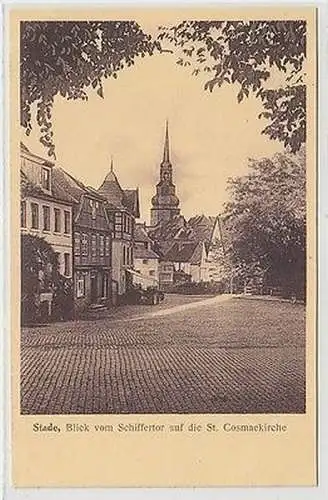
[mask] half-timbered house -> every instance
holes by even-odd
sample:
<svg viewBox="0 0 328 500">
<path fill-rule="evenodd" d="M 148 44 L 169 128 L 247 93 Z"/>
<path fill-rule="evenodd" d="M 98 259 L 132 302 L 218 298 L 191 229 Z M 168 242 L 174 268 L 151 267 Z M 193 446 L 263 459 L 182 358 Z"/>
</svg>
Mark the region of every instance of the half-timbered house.
<svg viewBox="0 0 328 500">
<path fill-rule="evenodd" d="M 86 186 L 62 169 L 57 167 L 57 176 L 60 180 L 62 188 L 70 195 L 73 203 L 73 247 L 74 287 L 75 309 L 78 314 L 89 307 L 97 308 L 111 305 L 112 295 L 112 243 L 111 238 L 112 228 L 106 212 L 106 200 L 95 190 Z"/>
</svg>

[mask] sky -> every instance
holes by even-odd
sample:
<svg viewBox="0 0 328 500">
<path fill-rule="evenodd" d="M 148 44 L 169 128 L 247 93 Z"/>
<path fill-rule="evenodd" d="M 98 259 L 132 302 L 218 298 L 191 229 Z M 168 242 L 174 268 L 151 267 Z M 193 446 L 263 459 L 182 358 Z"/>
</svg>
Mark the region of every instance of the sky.
<svg viewBox="0 0 328 500">
<path fill-rule="evenodd" d="M 228 198 L 226 184 L 228 177 L 246 174 L 248 158 L 261 158 L 282 150 L 281 144 L 260 134 L 267 121 L 258 119 L 261 108 L 261 102 L 252 96 L 238 105 L 236 97 L 238 89 L 229 85 L 211 92 L 204 90 L 205 76 L 192 77 L 190 68 L 183 68 L 176 64 L 176 56 L 166 53 L 138 59 L 135 65 L 120 72 L 116 80 L 112 79 L 104 81 L 104 100 L 90 90 L 88 101 L 68 101 L 56 96 L 53 112 L 54 134 L 57 158 L 56 163 L 88 185 L 98 188 L 109 169 L 112 154 L 114 163 L 114 170 L 123 189 L 139 187 L 141 214 L 140 220 L 149 222 L 151 197 L 155 194 L 155 185 L 159 178 L 160 163 L 162 159 L 166 118 L 168 119 L 174 180 L 180 202 L 181 213 L 188 218 L 197 214 L 216 215 L 222 211 L 223 204 Z M 37 126 L 28 138 L 22 130 L 22 140 L 32 151 L 45 157 L 47 153 L 39 142 Z"/>
</svg>

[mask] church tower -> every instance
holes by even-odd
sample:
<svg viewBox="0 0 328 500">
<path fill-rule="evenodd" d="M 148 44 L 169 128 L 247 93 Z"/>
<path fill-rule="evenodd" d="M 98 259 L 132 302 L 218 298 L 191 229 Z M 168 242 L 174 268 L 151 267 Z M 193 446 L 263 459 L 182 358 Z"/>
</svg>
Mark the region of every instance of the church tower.
<svg viewBox="0 0 328 500">
<path fill-rule="evenodd" d="M 166 120 L 166 126 L 163 159 L 160 166 L 160 179 L 156 186 L 156 192 L 151 201 L 152 206 L 151 211 L 151 226 L 154 227 L 159 223 L 168 221 L 180 214 L 179 200 L 176 194 L 176 189 L 172 179 L 172 165 L 170 161 L 168 122 Z"/>
</svg>

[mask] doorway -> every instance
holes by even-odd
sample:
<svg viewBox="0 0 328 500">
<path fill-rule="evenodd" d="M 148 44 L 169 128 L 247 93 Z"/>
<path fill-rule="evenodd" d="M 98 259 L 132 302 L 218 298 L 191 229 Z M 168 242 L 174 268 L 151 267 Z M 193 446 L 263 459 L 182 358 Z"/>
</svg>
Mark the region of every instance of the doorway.
<svg viewBox="0 0 328 500">
<path fill-rule="evenodd" d="M 97 289 L 97 276 L 96 274 L 92 274 L 91 277 L 91 303 L 96 303 L 97 301 L 98 296 Z"/>
</svg>

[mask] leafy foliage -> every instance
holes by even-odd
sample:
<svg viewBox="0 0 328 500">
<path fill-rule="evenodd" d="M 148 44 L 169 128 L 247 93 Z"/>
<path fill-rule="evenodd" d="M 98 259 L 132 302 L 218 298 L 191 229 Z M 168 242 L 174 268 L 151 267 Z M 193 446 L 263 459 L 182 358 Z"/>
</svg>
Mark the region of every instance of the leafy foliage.
<svg viewBox="0 0 328 500">
<path fill-rule="evenodd" d="M 279 154 L 270 159 L 254 160 L 250 161 L 250 173 L 244 176 L 230 179 L 229 184 L 231 199 L 225 206 L 224 216 L 224 225 L 228 240 L 226 244 L 227 254 L 236 275 L 246 279 L 257 278 L 265 279 L 276 286 L 288 287 L 300 291 L 304 288 L 305 268 L 306 204 L 305 191 L 306 180 L 305 169 L 305 156 L 302 149 L 297 155 Z"/>
<path fill-rule="evenodd" d="M 38 320 L 41 312 L 40 293 L 45 292 L 52 292 L 54 299 L 53 305 L 58 318 L 58 308 L 62 309 L 61 314 L 69 313 L 68 309 L 72 309 L 72 290 L 70 282 L 60 274 L 57 256 L 50 244 L 45 240 L 34 235 L 21 234 L 21 292 L 22 314 L 22 321 L 30 321 L 34 322 Z"/>
<path fill-rule="evenodd" d="M 237 99 L 239 103 L 252 93 L 262 100 L 264 110 L 260 116 L 269 120 L 269 124 L 264 128 L 263 133 L 274 139 L 280 140 L 294 152 L 298 151 L 305 141 L 306 131 L 306 88 L 304 82 L 303 68 L 306 55 L 306 23 L 302 21 L 185 21 L 173 27 L 160 27 L 159 41 L 166 40 L 180 50 L 182 54 L 177 63 L 186 66 L 192 66 L 194 76 L 203 71 L 208 72 L 209 78 L 205 85 L 205 89 L 210 91 L 225 84 L 235 84 L 237 88 Z M 285 75 L 285 82 L 270 88 L 270 77 L 277 71 Z"/>
<path fill-rule="evenodd" d="M 104 96 L 102 83 L 104 78 L 112 77 L 117 78 L 118 71 L 134 64 L 135 56 L 140 55 L 151 54 L 158 44 L 152 42 L 150 36 L 144 33 L 136 22 L 130 21 L 122 21 L 100 22 L 96 21 L 78 22 L 29 22 L 21 22 L 20 74 L 21 78 L 21 124 L 26 130 L 27 135 L 32 131 L 31 107 L 33 103 L 37 103 L 37 122 L 41 134 L 40 141 L 48 150 L 49 156 L 55 157 L 55 150 L 52 127 L 52 109 L 55 96 L 59 95 L 67 99 L 89 99 L 85 90 L 89 87 L 95 90 L 100 97 Z"/>
</svg>

